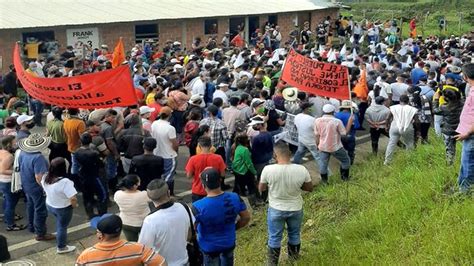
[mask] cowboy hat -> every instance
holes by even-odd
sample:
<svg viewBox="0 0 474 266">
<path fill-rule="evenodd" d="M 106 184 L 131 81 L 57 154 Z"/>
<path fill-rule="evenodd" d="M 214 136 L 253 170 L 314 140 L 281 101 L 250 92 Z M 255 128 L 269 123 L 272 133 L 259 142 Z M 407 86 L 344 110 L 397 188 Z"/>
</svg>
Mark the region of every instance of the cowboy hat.
<svg viewBox="0 0 474 266">
<path fill-rule="evenodd" d="M 296 100 L 298 95 L 298 91 L 297 88 L 293 87 L 288 87 L 290 88 L 285 88 L 282 92 L 283 98 L 287 101 L 294 101 Z"/>
<path fill-rule="evenodd" d="M 460 67 L 456 66 L 450 66 L 449 69 L 452 73 L 458 74 L 462 72 L 462 69 Z"/>
<path fill-rule="evenodd" d="M 46 137 L 41 134 L 37 133 L 34 133 L 29 136 L 18 141 L 18 147 L 23 151 L 29 153 L 40 152 L 47 148 L 49 145 L 51 141 L 51 137 Z"/>
</svg>

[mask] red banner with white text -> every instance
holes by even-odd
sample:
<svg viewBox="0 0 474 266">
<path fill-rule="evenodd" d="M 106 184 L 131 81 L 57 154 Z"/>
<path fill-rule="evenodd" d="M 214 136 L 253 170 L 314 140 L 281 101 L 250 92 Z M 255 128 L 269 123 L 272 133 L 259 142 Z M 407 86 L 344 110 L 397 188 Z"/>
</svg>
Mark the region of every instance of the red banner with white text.
<svg viewBox="0 0 474 266">
<path fill-rule="evenodd" d="M 316 61 L 298 54 L 295 50 L 291 49 L 288 54 L 284 67 L 282 71 L 281 79 L 289 85 L 297 88 L 302 91 L 313 94 L 343 100 L 350 99 L 350 92 L 348 78 L 348 68 L 340 65 Z"/>
<path fill-rule="evenodd" d="M 18 78 L 28 94 L 34 98 L 46 103 L 66 108 L 81 108 L 85 109 L 108 108 L 118 106 L 128 106 L 137 104 L 137 100 L 128 65 L 120 66 L 111 70 L 71 77 L 51 78 L 41 78 L 25 71 L 22 64 L 19 52 L 19 44 L 16 44 L 14 51 L 14 64 Z"/>
</svg>

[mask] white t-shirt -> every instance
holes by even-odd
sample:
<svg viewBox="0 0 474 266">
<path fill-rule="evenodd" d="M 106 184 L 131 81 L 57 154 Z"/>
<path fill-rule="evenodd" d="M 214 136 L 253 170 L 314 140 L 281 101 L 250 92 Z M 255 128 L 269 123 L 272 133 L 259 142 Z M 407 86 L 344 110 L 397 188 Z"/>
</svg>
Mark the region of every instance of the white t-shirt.
<svg viewBox="0 0 474 266">
<path fill-rule="evenodd" d="M 371 105 L 375 105 L 375 97 L 374 92 L 372 89 L 368 94 L 368 95 L 371 100 Z M 388 99 L 388 96 L 386 92 L 384 91 L 386 90 L 381 89 L 379 95 L 380 96 L 385 97 L 383 98 Z"/>
<path fill-rule="evenodd" d="M 148 214 L 150 213 L 150 209 L 148 203 L 150 200 L 147 195 L 147 191 L 138 191 L 134 193 L 129 193 L 119 190 L 114 195 L 114 200 L 117 204 L 121 213 L 119 215 L 122 220 L 123 224 L 131 226 L 138 227 L 142 226 L 143 221 Z"/>
<path fill-rule="evenodd" d="M 297 129 L 299 142 L 306 145 L 316 145 L 315 140 L 314 127 L 314 123 L 315 119 L 314 117 L 307 114 L 301 113 L 297 115 L 296 115 L 294 119 L 294 123 Z"/>
<path fill-rule="evenodd" d="M 74 183 L 67 178 L 62 178 L 56 182 L 52 184 L 46 184 L 45 179 L 46 175 L 44 175 L 41 182 L 44 190 L 46 194 L 46 204 L 54 208 L 65 208 L 71 205 L 70 198 L 76 195 L 78 193 L 74 187 Z"/>
<path fill-rule="evenodd" d="M 392 101 L 397 101 L 397 103 L 400 99 L 400 96 L 404 94 L 407 94 L 407 91 L 409 87 L 410 86 L 404 83 L 395 82 L 395 83 L 390 84 L 390 85 L 392 92 Z"/>
<path fill-rule="evenodd" d="M 221 98 L 222 99 L 224 104 L 228 104 L 228 97 L 225 92 L 224 92 L 220 90 L 216 90 L 213 95 L 213 100 L 217 98 Z"/>
<path fill-rule="evenodd" d="M 187 265 L 188 261 L 188 256 L 186 248 L 188 234 L 190 227 L 190 222 L 188 213 L 182 204 L 178 203 L 174 203 L 171 207 L 159 210 L 146 217 L 143 223 L 138 242 L 146 246 L 154 248 L 157 253 L 164 257 L 169 266 L 175 266 Z"/>
<path fill-rule="evenodd" d="M 295 164 L 273 164 L 265 167 L 262 172 L 260 182 L 268 185 L 269 197 L 269 207 L 282 211 L 298 211 L 303 209 L 303 200 L 301 194 L 302 190 L 301 188 L 304 183 L 311 182 L 310 174 L 304 166 Z"/>
<path fill-rule="evenodd" d="M 177 152 L 173 148 L 172 144 L 171 139 L 176 139 L 176 131 L 174 127 L 167 121 L 159 119 L 153 122 L 151 126 L 151 136 L 157 141 L 157 145 L 154 151 L 154 155 L 160 156 L 165 159 L 169 159 L 177 157 Z"/>
</svg>

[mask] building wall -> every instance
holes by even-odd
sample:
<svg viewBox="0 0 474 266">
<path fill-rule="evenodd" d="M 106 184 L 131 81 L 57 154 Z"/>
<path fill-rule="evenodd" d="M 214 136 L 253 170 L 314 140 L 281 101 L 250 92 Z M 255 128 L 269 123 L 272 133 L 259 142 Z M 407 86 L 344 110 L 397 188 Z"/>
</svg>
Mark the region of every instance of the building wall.
<svg viewBox="0 0 474 266">
<path fill-rule="evenodd" d="M 229 17 L 218 17 L 218 30 L 217 35 L 204 35 L 204 18 L 189 19 L 183 20 L 162 20 L 150 22 L 136 22 L 105 24 L 73 26 L 63 26 L 44 28 L 34 28 L 16 29 L 0 30 L 0 55 L 2 58 L 2 66 L 0 70 L 2 74 L 8 70 L 8 65 L 12 64 L 12 55 L 14 43 L 22 39 L 22 33 L 29 32 L 53 30 L 55 35 L 56 40 L 60 43 L 60 52 L 64 51 L 67 42 L 66 37 L 66 29 L 97 27 L 99 31 L 99 40 L 101 44 L 107 44 L 111 50 L 112 50 L 119 38 L 122 37 L 126 51 L 131 49 L 135 43 L 135 25 L 156 23 L 158 27 L 160 42 L 163 44 L 168 40 L 180 42 L 189 49 L 195 37 L 201 37 L 204 44 L 210 36 L 216 36 L 219 44 L 224 35 L 229 29 Z M 289 38 L 288 33 L 294 29 L 296 21 L 299 28 L 301 28 L 304 21 L 311 21 L 311 30 L 314 30 L 317 24 L 329 15 L 333 19 L 338 16 L 338 9 L 328 9 L 324 10 L 320 10 L 300 12 L 279 13 L 277 21 L 283 35 L 283 43 Z M 264 14 L 259 16 L 260 29 L 268 20 L 268 16 L 273 14 Z"/>
</svg>

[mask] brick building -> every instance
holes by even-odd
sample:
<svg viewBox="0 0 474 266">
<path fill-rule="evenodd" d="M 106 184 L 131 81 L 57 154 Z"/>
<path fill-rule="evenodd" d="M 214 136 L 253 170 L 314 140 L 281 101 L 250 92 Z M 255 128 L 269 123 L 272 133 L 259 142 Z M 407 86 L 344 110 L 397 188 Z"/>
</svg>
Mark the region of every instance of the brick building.
<svg viewBox="0 0 474 266">
<path fill-rule="evenodd" d="M 207 37 L 214 36 L 220 41 L 225 33 L 236 34 L 238 26 L 243 27 L 246 40 L 258 28 L 262 28 L 267 21 L 280 26 L 284 42 L 288 37 L 288 33 L 296 27 L 301 29 L 303 22 L 310 21 L 312 31 L 327 15 L 334 19 L 338 14 L 339 8 L 329 2 L 321 0 L 166 0 L 143 1 L 131 0 L 118 0 L 96 1 L 87 0 L 75 1 L 68 0 L 58 1 L 39 0 L 35 1 L 18 0 L 1 3 L 4 11 L 0 17 L 0 70 L 3 74 L 12 62 L 12 51 L 15 41 L 27 42 L 28 37 L 34 37 L 43 44 L 56 39 L 60 46 L 60 52 L 65 49 L 66 44 L 75 45 L 79 42 L 89 43 L 93 48 L 105 43 L 112 49 L 119 37 L 123 37 L 126 50 L 145 39 L 158 39 L 162 42 L 166 40 L 179 41 L 186 47 L 190 47 L 194 37 L 200 37 L 205 42 Z M 40 53 L 46 53 L 44 45 L 40 45 Z"/>
</svg>

